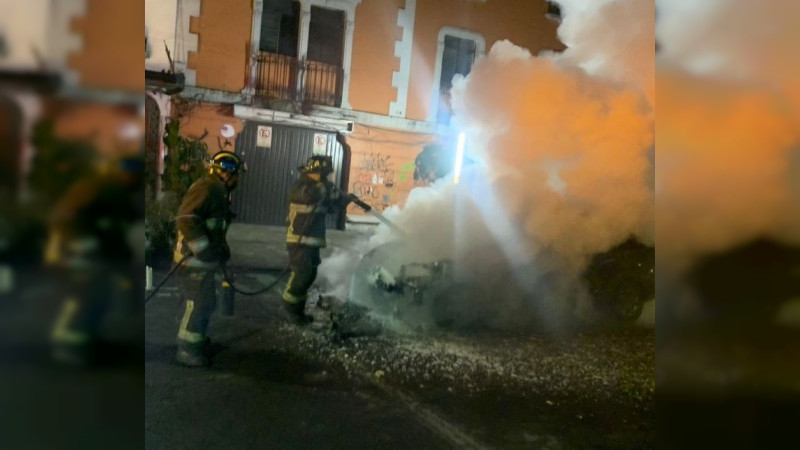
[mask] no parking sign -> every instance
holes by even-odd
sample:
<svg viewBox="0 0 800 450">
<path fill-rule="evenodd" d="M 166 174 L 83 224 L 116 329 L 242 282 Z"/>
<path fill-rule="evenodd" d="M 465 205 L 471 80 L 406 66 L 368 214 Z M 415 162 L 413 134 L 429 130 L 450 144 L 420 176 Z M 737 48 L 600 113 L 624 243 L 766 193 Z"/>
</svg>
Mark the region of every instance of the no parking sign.
<svg viewBox="0 0 800 450">
<path fill-rule="evenodd" d="M 327 134 L 319 133 L 314 133 L 314 140 L 312 154 L 315 155 L 325 155 L 327 146 L 327 138 L 328 138 Z"/>
<path fill-rule="evenodd" d="M 258 126 L 257 133 L 257 147 L 264 147 L 269 148 L 271 147 L 272 133 L 272 128 L 269 126 Z"/>
</svg>

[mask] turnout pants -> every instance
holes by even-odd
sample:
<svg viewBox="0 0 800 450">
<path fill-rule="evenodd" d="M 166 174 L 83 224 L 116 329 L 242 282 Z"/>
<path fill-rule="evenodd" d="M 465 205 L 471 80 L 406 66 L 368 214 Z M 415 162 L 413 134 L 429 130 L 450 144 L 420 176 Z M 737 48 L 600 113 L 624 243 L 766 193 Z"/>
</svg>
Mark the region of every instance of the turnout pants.
<svg viewBox="0 0 800 450">
<path fill-rule="evenodd" d="M 138 289 L 138 278 L 133 277 L 124 265 L 107 262 L 84 267 L 69 268 L 62 273 L 62 286 L 67 292 L 52 330 L 52 339 L 55 344 L 78 346 L 88 344 L 96 339 L 101 323 L 114 304 L 114 300 L 121 298 L 133 303 L 133 289 Z"/>
<path fill-rule="evenodd" d="M 202 342 L 205 338 L 209 322 L 216 305 L 216 280 L 215 275 L 219 268 L 194 268 L 188 267 L 177 273 L 180 278 L 184 307 L 178 331 L 178 340 L 193 344 Z"/>
<path fill-rule="evenodd" d="M 307 299 L 308 291 L 315 280 L 317 275 L 317 268 L 321 262 L 319 247 L 312 247 L 304 245 L 294 244 L 287 244 L 288 254 L 289 252 L 291 274 L 283 295 L 283 300 L 288 303 L 300 305 L 304 305 Z"/>
<path fill-rule="evenodd" d="M 52 333 L 53 341 L 58 344 L 75 345 L 84 345 L 94 340 L 103 317 L 108 308 L 111 291 L 110 275 L 100 267 L 89 267 L 84 269 L 70 269 L 65 274 L 65 284 L 69 293 L 63 302 Z"/>
</svg>

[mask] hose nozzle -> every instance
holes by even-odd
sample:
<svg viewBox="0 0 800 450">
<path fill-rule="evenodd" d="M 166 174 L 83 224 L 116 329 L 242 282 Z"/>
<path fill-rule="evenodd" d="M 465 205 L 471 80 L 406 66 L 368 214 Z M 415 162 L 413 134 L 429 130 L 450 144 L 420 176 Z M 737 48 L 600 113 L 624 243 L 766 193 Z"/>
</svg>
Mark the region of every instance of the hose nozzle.
<svg viewBox="0 0 800 450">
<path fill-rule="evenodd" d="M 372 207 L 358 198 L 358 197 L 353 194 L 349 194 L 349 199 L 358 206 L 368 212 L 371 211 Z"/>
</svg>

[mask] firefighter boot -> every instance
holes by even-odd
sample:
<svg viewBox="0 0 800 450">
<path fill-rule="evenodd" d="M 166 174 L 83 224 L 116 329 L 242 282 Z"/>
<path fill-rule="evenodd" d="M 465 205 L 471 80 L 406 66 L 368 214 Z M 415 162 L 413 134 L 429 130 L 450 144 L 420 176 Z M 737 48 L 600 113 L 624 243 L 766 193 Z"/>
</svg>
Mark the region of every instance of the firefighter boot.
<svg viewBox="0 0 800 450">
<path fill-rule="evenodd" d="M 178 339 L 178 349 L 176 355 L 176 361 L 182 365 L 192 367 L 201 367 L 209 365 L 209 360 L 203 353 L 205 341 L 201 341 L 197 343 L 192 343 Z"/>
<path fill-rule="evenodd" d="M 288 320 L 296 325 L 301 326 L 306 325 L 312 322 L 314 318 L 309 315 L 305 314 L 304 310 L 305 308 L 305 302 L 291 303 L 292 302 L 283 301 L 284 310 L 286 311 Z"/>
</svg>

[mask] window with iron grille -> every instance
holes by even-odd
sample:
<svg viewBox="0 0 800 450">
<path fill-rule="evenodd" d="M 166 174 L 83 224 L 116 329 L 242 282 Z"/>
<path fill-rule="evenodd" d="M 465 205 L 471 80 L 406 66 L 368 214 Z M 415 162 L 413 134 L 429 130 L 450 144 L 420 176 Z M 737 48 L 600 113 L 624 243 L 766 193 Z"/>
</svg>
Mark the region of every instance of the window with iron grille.
<svg viewBox="0 0 800 450">
<path fill-rule="evenodd" d="M 264 0 L 260 34 L 260 54 L 256 56 L 255 89 L 257 95 L 268 99 L 293 101 L 337 107 L 341 105 L 343 86 L 343 65 L 345 30 L 345 11 L 311 6 L 308 27 L 308 40 L 306 49 L 298 49 L 301 11 L 300 2 L 283 0 Z M 306 58 L 300 59 L 298 52 L 306 51 Z"/>
</svg>

